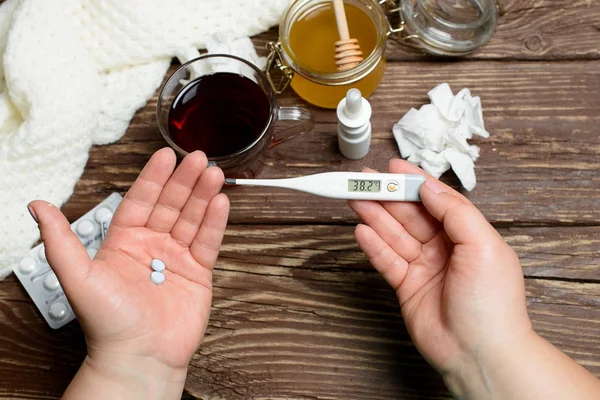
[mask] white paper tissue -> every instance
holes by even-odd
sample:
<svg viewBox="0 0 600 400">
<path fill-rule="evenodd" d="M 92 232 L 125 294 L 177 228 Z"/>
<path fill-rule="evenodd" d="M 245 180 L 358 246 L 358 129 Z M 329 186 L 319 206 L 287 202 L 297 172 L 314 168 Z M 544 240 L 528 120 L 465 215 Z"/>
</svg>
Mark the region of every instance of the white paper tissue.
<svg viewBox="0 0 600 400">
<path fill-rule="evenodd" d="M 443 173 L 452 168 L 465 188 L 470 191 L 475 187 L 476 183 L 474 168 L 474 162 L 479 156 L 480 148 L 474 145 L 469 145 L 467 140 L 477 135 L 485 138 L 489 137 L 489 133 L 485 130 L 480 99 L 476 96 L 471 96 L 469 89 L 463 89 L 454 96 L 448 83 L 442 83 L 431 90 L 428 94 L 431 104 L 426 104 L 418 110 L 411 108 L 393 128 L 393 133 L 403 158 L 420 167 L 433 176 L 439 178 Z"/>
</svg>

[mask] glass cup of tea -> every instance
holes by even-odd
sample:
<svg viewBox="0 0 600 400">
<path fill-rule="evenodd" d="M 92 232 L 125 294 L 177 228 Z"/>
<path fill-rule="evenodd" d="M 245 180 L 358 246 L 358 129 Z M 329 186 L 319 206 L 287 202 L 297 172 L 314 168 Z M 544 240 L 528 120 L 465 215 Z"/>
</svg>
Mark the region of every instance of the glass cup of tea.
<svg viewBox="0 0 600 400">
<path fill-rule="evenodd" d="M 243 59 L 229 55 L 212 54 L 202 56 L 183 64 L 168 78 L 159 95 L 157 105 L 157 120 L 161 133 L 170 146 L 182 157 L 196 150 L 202 150 L 207 156 L 210 164 L 219 166 L 229 177 L 247 177 L 256 175 L 260 167 L 258 160 L 265 150 L 310 131 L 315 126 L 311 112 L 303 107 L 280 107 L 276 105 L 275 94 L 265 74 L 253 64 Z M 275 128 L 277 121 L 291 121 L 295 123 L 277 132 Z"/>
</svg>

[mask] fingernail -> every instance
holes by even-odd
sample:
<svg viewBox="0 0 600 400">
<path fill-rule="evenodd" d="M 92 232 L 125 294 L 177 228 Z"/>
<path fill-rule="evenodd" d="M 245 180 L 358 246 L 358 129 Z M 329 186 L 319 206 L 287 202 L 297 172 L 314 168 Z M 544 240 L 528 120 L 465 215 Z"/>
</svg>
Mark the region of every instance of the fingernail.
<svg viewBox="0 0 600 400">
<path fill-rule="evenodd" d="M 437 194 L 442 193 L 446 191 L 443 185 L 438 181 L 434 179 L 427 179 L 425 182 L 425 186 L 430 190 L 431 190 Z"/>
<path fill-rule="evenodd" d="M 36 223 L 39 223 L 38 220 L 37 216 L 33 208 L 29 205 L 28 204 L 27 208 L 30 214 Z"/>
</svg>

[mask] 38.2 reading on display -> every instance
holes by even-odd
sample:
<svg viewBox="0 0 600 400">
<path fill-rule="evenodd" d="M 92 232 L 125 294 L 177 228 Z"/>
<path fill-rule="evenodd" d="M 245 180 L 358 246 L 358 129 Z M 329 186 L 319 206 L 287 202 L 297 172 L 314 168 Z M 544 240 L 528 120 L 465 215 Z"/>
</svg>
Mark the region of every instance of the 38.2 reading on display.
<svg viewBox="0 0 600 400">
<path fill-rule="evenodd" d="M 380 192 L 381 186 L 381 181 L 377 180 L 356 180 L 348 179 L 348 191 L 353 192 Z"/>
</svg>

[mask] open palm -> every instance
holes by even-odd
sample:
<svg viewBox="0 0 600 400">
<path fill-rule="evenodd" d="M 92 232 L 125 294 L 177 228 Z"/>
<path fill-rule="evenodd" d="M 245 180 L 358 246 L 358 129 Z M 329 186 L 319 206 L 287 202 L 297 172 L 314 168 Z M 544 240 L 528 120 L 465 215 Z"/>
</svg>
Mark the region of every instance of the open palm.
<svg viewBox="0 0 600 400">
<path fill-rule="evenodd" d="M 358 243 L 376 268 L 396 292 L 410 334 L 418 349 L 429 362 L 442 372 L 457 368 L 464 362 L 463 355 L 498 341 L 506 341 L 532 329 L 526 310 L 525 294 L 521 267 L 516 255 L 477 209 L 464 196 L 428 175 L 427 182 L 420 191 L 423 203 L 353 201 L 349 204 L 365 223 L 358 226 L 355 235 Z M 393 160 L 389 166 L 389 172 L 423 174 L 422 170 L 405 161 Z"/>
<path fill-rule="evenodd" d="M 219 192 L 224 181 L 222 171 L 216 167 L 207 168 L 207 159 L 203 153 L 197 152 L 188 155 L 174 172 L 176 157 L 172 150 L 165 148 L 154 154 L 119 206 L 112 220 L 107 236 L 94 260 L 90 260 L 79 240 L 71 231 L 67 221 L 57 209 L 44 202 L 34 202 L 30 205 L 39 221 L 48 259 L 56 273 L 85 331 L 90 355 L 96 350 L 152 357 L 165 364 L 174 367 L 186 367 L 204 334 L 209 316 L 212 294 L 212 270 L 215 264 L 226 225 L 229 206 L 227 197 Z M 151 261 L 156 258 L 166 263 L 165 282 L 159 286 L 150 281 Z"/>
</svg>

